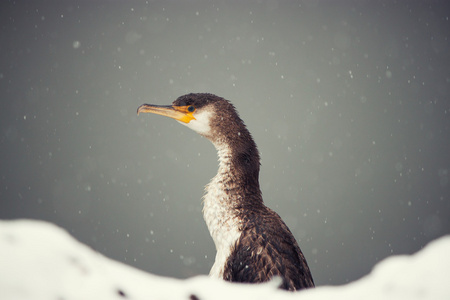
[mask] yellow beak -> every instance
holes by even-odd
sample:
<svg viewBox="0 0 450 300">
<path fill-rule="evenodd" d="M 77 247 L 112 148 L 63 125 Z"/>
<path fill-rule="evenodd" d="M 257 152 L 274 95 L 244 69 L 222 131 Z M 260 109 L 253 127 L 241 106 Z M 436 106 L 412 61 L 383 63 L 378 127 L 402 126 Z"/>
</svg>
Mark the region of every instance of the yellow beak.
<svg viewBox="0 0 450 300">
<path fill-rule="evenodd" d="M 195 117 L 193 116 L 193 112 L 189 112 L 188 109 L 189 106 L 176 106 L 168 105 L 164 106 L 160 105 L 144 104 L 139 106 L 137 110 L 137 114 L 142 113 L 151 113 L 169 117 L 174 119 L 188 124 L 191 120 L 195 120 Z"/>
</svg>

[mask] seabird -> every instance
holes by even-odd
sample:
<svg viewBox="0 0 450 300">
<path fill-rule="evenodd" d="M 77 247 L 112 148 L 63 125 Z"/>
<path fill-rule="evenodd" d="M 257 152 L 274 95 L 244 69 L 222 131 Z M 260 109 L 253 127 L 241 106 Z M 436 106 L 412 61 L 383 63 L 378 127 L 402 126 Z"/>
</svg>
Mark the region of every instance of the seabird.
<svg viewBox="0 0 450 300">
<path fill-rule="evenodd" d="M 305 258 L 291 232 L 280 216 L 264 204 L 259 184 L 260 157 L 255 142 L 231 102 L 216 95 L 205 93 L 192 93 L 179 97 L 170 106 L 143 104 L 137 109 L 137 113 L 153 113 L 173 118 L 211 141 L 217 150 L 219 159 L 219 169 L 217 174 L 205 188 L 203 215 L 217 250 L 214 264 L 210 272 L 210 276 L 232 282 L 259 283 L 269 281 L 273 276 L 282 277 L 280 288 L 292 291 L 314 287 L 314 282 Z"/>
</svg>

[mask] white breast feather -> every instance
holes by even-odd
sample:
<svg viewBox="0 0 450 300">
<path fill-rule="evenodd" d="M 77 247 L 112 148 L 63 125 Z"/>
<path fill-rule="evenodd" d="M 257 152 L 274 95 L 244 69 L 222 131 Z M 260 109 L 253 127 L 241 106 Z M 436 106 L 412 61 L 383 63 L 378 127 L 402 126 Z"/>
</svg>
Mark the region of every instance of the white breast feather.
<svg viewBox="0 0 450 300">
<path fill-rule="evenodd" d="M 203 212 L 206 223 L 216 246 L 217 253 L 216 254 L 215 262 L 210 272 L 210 277 L 223 278 L 224 267 L 227 260 L 231 253 L 231 249 L 238 239 L 241 233 L 238 229 L 239 220 L 235 216 L 231 208 L 228 203 L 228 195 L 225 193 L 223 183 L 223 174 L 227 174 L 229 170 L 231 157 L 229 148 L 216 145 L 218 150 L 220 163 L 218 173 L 206 187 L 206 193 L 204 197 L 204 203 Z"/>
</svg>

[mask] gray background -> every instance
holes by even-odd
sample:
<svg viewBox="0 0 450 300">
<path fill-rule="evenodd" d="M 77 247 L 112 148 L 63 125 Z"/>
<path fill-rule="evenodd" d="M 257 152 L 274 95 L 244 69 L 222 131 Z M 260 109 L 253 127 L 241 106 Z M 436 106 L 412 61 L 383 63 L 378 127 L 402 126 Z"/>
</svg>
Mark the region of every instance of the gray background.
<svg viewBox="0 0 450 300">
<path fill-rule="evenodd" d="M 170 119 L 152 115 L 136 116 L 136 108 L 143 103 L 169 104 L 180 95 L 190 92 L 211 92 L 227 98 L 235 104 L 262 152 L 261 184 L 266 204 L 278 212 L 291 228 L 308 260 L 317 285 L 340 284 L 357 279 L 370 271 L 375 263 L 392 254 L 413 253 L 435 238 L 450 233 L 449 174 L 450 154 L 450 9 L 447 1 L 277 1 L 204 1 L 135 2 L 131 1 L 2 1 L 0 5 L 0 150 L 0 219 L 28 218 L 48 220 L 65 228 L 76 238 L 108 256 L 153 273 L 181 278 L 208 273 L 214 259 L 215 249 L 201 214 L 203 187 L 217 171 L 217 159 L 214 147 L 205 139 Z"/>
</svg>

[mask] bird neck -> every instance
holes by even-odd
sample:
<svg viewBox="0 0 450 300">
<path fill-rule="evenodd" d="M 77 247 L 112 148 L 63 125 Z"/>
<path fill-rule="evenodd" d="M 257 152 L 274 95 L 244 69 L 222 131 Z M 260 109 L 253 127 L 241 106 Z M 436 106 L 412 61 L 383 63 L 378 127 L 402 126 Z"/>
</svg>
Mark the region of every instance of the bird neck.
<svg viewBox="0 0 450 300">
<path fill-rule="evenodd" d="M 215 243 L 218 254 L 228 249 L 236 241 L 240 234 L 240 229 L 243 218 L 243 216 L 250 213 L 256 209 L 260 209 L 265 207 L 262 200 L 258 179 L 259 173 L 259 155 L 255 144 L 251 138 L 244 141 L 235 140 L 231 143 L 216 142 L 214 144 L 218 152 L 219 162 L 219 168 L 217 174 L 206 187 L 206 192 L 203 203 L 203 212 L 205 220 L 211 235 Z"/>
<path fill-rule="evenodd" d="M 260 158 L 256 145 L 249 134 L 242 137 L 240 136 L 227 142 L 214 144 L 218 152 L 219 164 L 218 174 L 210 182 L 215 184 L 215 188 L 224 191 L 224 196 L 220 199 L 214 201 L 222 201 L 222 205 L 237 210 L 262 204 L 262 200 L 259 182 Z"/>
</svg>

